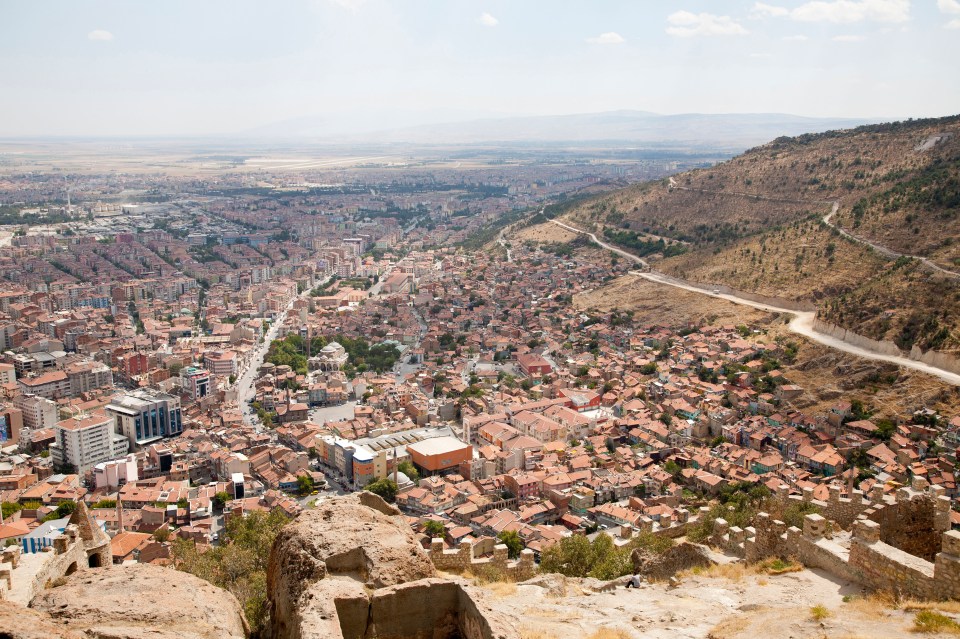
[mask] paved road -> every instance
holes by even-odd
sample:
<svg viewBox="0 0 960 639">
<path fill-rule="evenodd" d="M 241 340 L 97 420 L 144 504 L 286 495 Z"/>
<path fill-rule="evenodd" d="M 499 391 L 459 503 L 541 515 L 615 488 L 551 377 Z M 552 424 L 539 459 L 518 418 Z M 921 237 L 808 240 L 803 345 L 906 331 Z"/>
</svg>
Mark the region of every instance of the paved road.
<svg viewBox="0 0 960 639">
<path fill-rule="evenodd" d="M 867 359 L 888 362 L 935 376 L 951 384 L 960 386 L 960 375 L 905 357 L 880 354 L 817 331 L 813 327 L 816 312 L 792 310 L 741 298 L 733 295 L 707 291 L 661 273 L 646 271 L 634 273 L 647 280 L 770 312 L 785 313 L 795 316 L 788 326 L 791 331 L 827 346 Z M 587 235 L 598 245 L 636 262 L 649 269 L 649 265 L 645 260 L 599 240 L 596 235 L 555 220 L 555 224 L 574 232 Z"/>
<path fill-rule="evenodd" d="M 265 356 L 272 341 L 276 339 L 280 328 L 283 324 L 289 311 L 297 300 L 309 295 L 311 289 L 309 288 L 291 301 L 287 306 L 275 319 L 266 333 L 264 340 L 258 347 L 251 358 L 250 363 L 246 369 L 236 382 L 237 388 L 237 399 L 245 424 L 259 426 L 260 422 L 256 414 L 250 407 L 248 402 L 254 397 L 254 383 L 259 367 L 263 364 Z M 319 284 L 326 283 L 330 278 Z"/>
</svg>

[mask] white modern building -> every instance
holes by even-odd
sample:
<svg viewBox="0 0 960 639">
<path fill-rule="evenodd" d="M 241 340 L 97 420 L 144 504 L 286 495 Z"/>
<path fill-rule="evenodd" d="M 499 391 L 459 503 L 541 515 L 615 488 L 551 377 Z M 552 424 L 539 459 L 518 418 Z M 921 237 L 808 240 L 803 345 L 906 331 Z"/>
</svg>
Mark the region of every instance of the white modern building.
<svg viewBox="0 0 960 639">
<path fill-rule="evenodd" d="M 112 418 L 102 413 L 95 413 L 91 415 L 80 415 L 57 422 L 55 429 L 55 442 L 50 446 L 51 456 L 57 465 L 71 464 L 81 474 L 97 464 L 126 455 L 129 450 L 129 441 L 124 437 L 114 432 Z"/>
<path fill-rule="evenodd" d="M 107 413 L 114 421 L 115 432 L 123 434 L 128 440 L 131 447 L 138 448 L 168 437 L 179 435 L 183 431 L 180 401 L 178 397 L 150 389 L 139 389 L 113 400 L 106 408 Z"/>
</svg>

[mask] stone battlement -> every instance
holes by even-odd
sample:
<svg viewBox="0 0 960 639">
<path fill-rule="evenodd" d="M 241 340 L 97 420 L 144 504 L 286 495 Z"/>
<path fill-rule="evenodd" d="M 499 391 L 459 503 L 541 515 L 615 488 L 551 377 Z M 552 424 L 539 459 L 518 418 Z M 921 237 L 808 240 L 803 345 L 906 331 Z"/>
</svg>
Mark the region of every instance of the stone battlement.
<svg viewBox="0 0 960 639">
<path fill-rule="evenodd" d="M 433 564 L 437 569 L 455 572 L 463 572 L 469 570 L 476 572 L 491 570 L 508 576 L 517 581 L 522 581 L 530 578 L 536 573 L 533 550 L 525 549 L 521 551 L 519 559 L 512 561 L 508 559 L 508 549 L 506 545 L 500 544 L 494 545 L 492 557 L 475 557 L 475 544 L 469 540 L 462 541 L 457 549 L 451 550 L 444 550 L 443 539 L 435 538 L 431 540 L 429 556 Z"/>
<path fill-rule="evenodd" d="M 867 587 L 925 599 L 960 599 L 960 532 L 950 530 L 950 502 L 941 488 L 929 486 L 925 480 L 917 478 L 911 486 L 902 488 L 894 496 L 885 496 L 879 488 L 872 490 L 868 497 L 859 491 L 853 491 L 850 498 L 840 498 L 840 487 L 831 487 L 828 502 L 813 500 L 809 489 L 801 496 L 792 496 L 785 486 L 776 495 L 784 508 L 799 500 L 816 504 L 821 513 L 805 515 L 802 530 L 775 519 L 767 513 L 759 513 L 752 527 L 745 529 L 730 527 L 722 518 L 716 521 L 710 542 L 751 562 L 759 561 L 770 557 L 795 558 L 810 567 L 817 567 Z"/>
</svg>

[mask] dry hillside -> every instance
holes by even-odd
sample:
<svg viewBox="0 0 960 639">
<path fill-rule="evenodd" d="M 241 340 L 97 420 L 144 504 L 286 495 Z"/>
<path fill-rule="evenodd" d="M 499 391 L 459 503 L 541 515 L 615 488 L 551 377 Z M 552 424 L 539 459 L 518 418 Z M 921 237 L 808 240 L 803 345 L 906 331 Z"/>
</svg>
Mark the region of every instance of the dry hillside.
<svg viewBox="0 0 960 639">
<path fill-rule="evenodd" d="M 840 209 L 832 221 L 847 231 L 901 253 L 929 257 L 945 268 L 959 270 L 960 206 L 960 115 L 950 118 L 911 121 L 776 140 L 712 168 L 689 172 L 668 180 L 634 186 L 578 203 L 562 212 L 572 223 L 596 230 L 607 239 L 655 262 L 657 269 L 700 282 L 727 284 L 740 289 L 815 302 L 824 318 L 873 338 L 890 340 L 907 349 L 912 345 L 949 352 L 960 348 L 960 278 L 938 274 L 917 261 L 891 257 L 841 235 L 821 221 L 836 200 Z M 655 243 L 650 234 L 666 239 Z"/>
</svg>

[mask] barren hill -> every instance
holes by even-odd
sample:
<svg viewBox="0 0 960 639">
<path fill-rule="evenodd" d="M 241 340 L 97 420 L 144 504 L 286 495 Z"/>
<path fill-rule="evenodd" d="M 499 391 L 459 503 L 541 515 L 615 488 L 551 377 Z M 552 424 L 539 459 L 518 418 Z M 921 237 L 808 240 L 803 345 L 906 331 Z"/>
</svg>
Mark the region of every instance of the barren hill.
<svg viewBox="0 0 960 639">
<path fill-rule="evenodd" d="M 947 118 L 909 121 L 777 139 L 712 168 L 688 172 L 663 181 L 634 186 L 569 206 L 564 214 L 575 223 L 599 231 L 607 240 L 654 260 L 656 269 L 699 282 L 728 285 L 742 290 L 816 303 L 821 318 L 875 339 L 891 340 L 906 351 L 915 345 L 924 350 L 953 351 L 960 349 L 960 317 L 955 312 L 960 301 L 960 218 L 960 115 Z"/>
</svg>

